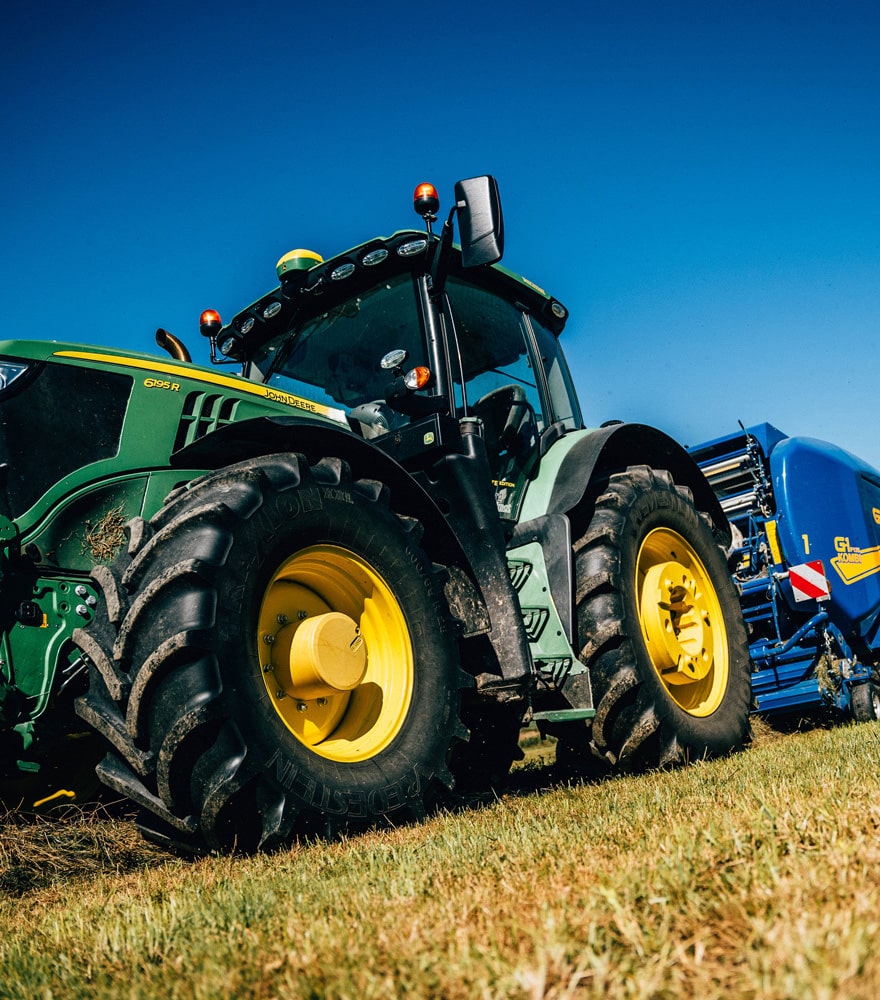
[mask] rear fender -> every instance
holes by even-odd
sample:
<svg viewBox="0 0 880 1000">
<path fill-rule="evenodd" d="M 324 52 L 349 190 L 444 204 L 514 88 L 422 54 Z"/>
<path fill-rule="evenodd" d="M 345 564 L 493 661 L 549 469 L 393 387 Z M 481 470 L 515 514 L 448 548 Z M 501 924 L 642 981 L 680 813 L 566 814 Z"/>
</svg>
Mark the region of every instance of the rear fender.
<svg viewBox="0 0 880 1000">
<path fill-rule="evenodd" d="M 677 485 L 688 487 L 692 493 L 695 506 L 709 516 L 720 539 L 727 545 L 730 540 L 730 526 L 719 502 L 695 461 L 680 444 L 661 431 L 647 425 L 620 423 L 594 430 L 587 430 L 567 435 L 554 443 L 542 459 L 539 477 L 530 486 L 522 508 L 521 523 L 548 514 L 567 514 L 579 506 L 594 484 L 631 466 L 644 465 L 669 471 Z"/>
</svg>

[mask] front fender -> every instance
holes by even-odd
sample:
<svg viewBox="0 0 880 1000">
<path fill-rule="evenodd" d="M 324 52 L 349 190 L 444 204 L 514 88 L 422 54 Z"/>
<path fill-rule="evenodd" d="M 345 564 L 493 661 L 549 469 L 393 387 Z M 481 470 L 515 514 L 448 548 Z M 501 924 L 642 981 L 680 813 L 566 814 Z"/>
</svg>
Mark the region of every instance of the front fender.
<svg viewBox="0 0 880 1000">
<path fill-rule="evenodd" d="M 247 459 L 279 452 L 299 452 L 313 462 L 325 456 L 338 457 L 348 464 L 355 479 L 363 478 L 382 481 L 392 490 L 394 511 L 417 518 L 425 529 L 424 547 L 433 558 L 443 555 L 438 561 L 467 565 L 467 561 L 444 516 L 433 499 L 399 463 L 371 443 L 353 434 L 326 423 L 293 416 L 266 416 L 241 421 L 221 427 L 172 454 L 170 461 L 173 468 L 214 470 Z"/>
<path fill-rule="evenodd" d="M 681 445 L 660 430 L 647 425 L 632 423 L 619 423 L 598 429 L 573 432 L 554 443 L 542 459 L 539 476 L 530 486 L 521 511 L 521 523 L 546 514 L 566 514 L 579 505 L 593 484 L 631 466 L 644 465 L 669 471 L 677 485 L 690 487 L 696 507 L 708 514 L 717 530 L 730 540 L 730 528 L 720 503 L 694 460 Z"/>
<path fill-rule="evenodd" d="M 502 680 L 514 689 L 524 688 L 533 676 L 523 623 L 507 571 L 501 530 L 489 485 L 490 475 L 484 449 L 481 454 L 472 434 L 461 443 L 461 452 L 447 454 L 446 461 L 435 466 L 437 493 L 451 520 L 447 519 L 437 502 L 401 464 L 371 443 L 326 423 L 293 416 L 257 417 L 222 427 L 171 455 L 172 466 L 187 469 L 215 469 L 261 455 L 284 451 L 302 453 L 311 461 L 330 455 L 347 462 L 354 477 L 383 481 L 391 490 L 394 512 L 416 518 L 425 529 L 421 544 L 433 562 L 463 568 L 482 597 L 482 610 L 466 613 L 471 594 L 467 586 L 458 588 L 459 609 L 474 635 L 488 631 Z M 482 620 L 488 615 L 489 629 Z"/>
</svg>

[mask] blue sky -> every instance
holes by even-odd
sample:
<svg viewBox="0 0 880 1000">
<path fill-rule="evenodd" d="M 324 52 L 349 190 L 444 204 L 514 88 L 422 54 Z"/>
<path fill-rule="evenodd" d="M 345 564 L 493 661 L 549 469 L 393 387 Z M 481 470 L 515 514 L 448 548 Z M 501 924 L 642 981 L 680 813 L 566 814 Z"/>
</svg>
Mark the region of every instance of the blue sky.
<svg viewBox="0 0 880 1000">
<path fill-rule="evenodd" d="M 880 15 L 867 3 L 629 2 L 460 3 L 212 4 L 92 0 L 85 4 L 7 0 L 0 15 L 0 115 L 6 147 L 0 171 L 2 337 L 61 339 L 152 350 L 155 327 L 164 326 L 186 341 L 199 361 L 207 357 L 196 327 L 202 308 L 217 307 L 226 318 L 275 284 L 274 263 L 285 250 L 305 246 L 328 256 L 371 237 L 418 224 L 410 198 L 417 182 L 432 180 L 447 208 L 455 179 L 489 171 L 498 177 L 505 211 L 506 265 L 554 292 L 572 311 L 564 342 L 589 425 L 614 417 L 654 424 L 689 444 L 767 419 L 787 432 L 830 439 L 880 466 L 877 401 L 880 305 Z"/>
</svg>

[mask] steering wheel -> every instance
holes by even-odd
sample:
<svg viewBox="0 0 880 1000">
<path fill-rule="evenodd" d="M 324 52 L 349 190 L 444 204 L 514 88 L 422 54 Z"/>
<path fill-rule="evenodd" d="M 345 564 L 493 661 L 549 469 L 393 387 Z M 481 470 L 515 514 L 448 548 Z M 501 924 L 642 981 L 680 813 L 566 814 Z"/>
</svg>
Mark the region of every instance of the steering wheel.
<svg viewBox="0 0 880 1000">
<path fill-rule="evenodd" d="M 489 413 L 496 413 L 506 408 L 506 416 L 497 437 L 498 450 L 508 450 L 515 444 L 526 418 L 533 412 L 522 386 L 515 384 L 509 384 L 496 388 L 485 394 L 473 404 L 473 409 L 479 417 L 481 409 Z"/>
</svg>

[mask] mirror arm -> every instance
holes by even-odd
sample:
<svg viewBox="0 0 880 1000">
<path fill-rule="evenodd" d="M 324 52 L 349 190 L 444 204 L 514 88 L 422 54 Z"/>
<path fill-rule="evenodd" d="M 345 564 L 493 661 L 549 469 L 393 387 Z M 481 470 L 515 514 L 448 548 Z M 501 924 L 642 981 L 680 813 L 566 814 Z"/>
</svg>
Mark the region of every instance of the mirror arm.
<svg viewBox="0 0 880 1000">
<path fill-rule="evenodd" d="M 457 203 L 450 211 L 442 227 L 439 240 L 436 246 L 430 272 L 431 282 L 431 296 L 433 300 L 439 301 L 444 293 L 453 238 L 453 219 L 456 213 L 463 203 Z"/>
</svg>

